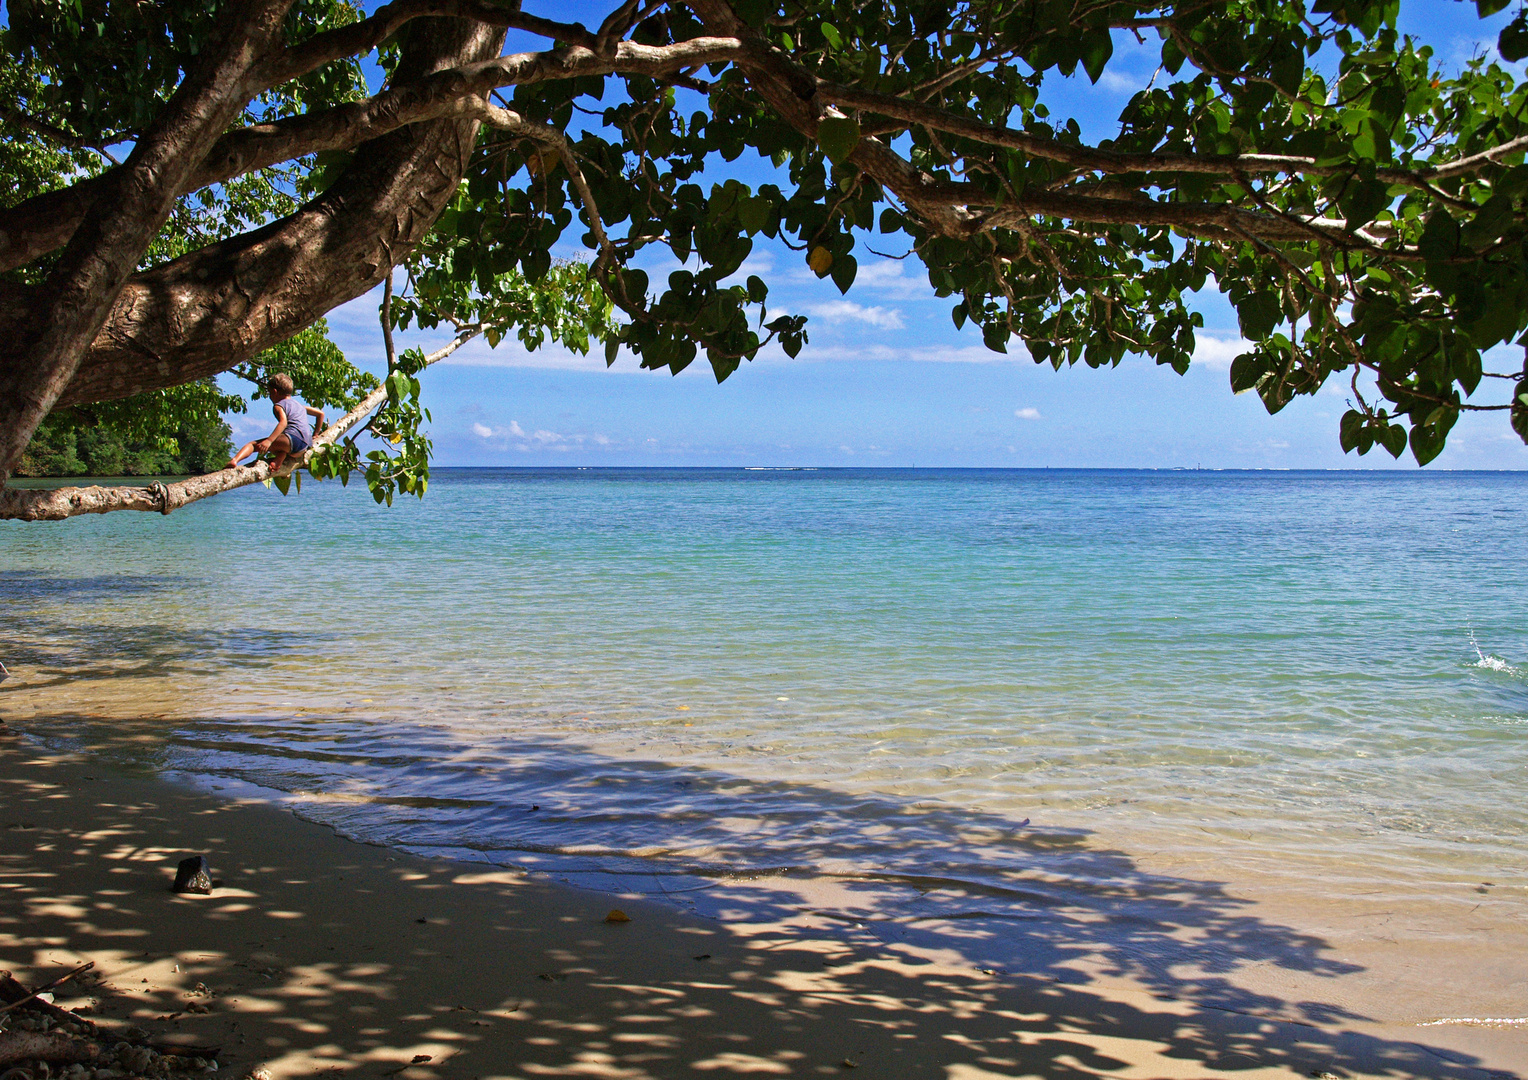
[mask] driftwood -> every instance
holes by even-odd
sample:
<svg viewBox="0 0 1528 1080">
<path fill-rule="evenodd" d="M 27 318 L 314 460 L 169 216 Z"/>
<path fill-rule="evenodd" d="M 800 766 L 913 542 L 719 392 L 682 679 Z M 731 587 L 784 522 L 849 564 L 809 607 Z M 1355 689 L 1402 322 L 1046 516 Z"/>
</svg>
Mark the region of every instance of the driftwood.
<svg viewBox="0 0 1528 1080">
<path fill-rule="evenodd" d="M 24 1061 L 41 1060 L 56 1063 L 92 1062 L 102 1057 L 102 1050 L 99 1044 L 90 1040 L 55 1032 L 5 1031 L 0 1033 L 0 1068 Z"/>
<path fill-rule="evenodd" d="M 20 1030 L 0 1031 L 0 1068 L 24 1061 L 41 1060 L 56 1063 L 94 1062 L 103 1054 L 100 1043 L 59 1031 L 39 1032 Z M 94 1032 L 94 1025 L 89 1021 L 38 997 L 95 966 L 93 960 L 34 990 L 29 990 L 7 972 L 0 972 L 0 1000 L 6 1003 L 0 1007 L 0 1015 L 18 1009 L 46 1016 L 58 1023 L 80 1024 L 87 1032 Z"/>
<path fill-rule="evenodd" d="M 21 998 L 13 1000 L 7 999 L 8 1003 L 0 1007 L 0 1015 L 19 1007 L 34 1002 L 41 994 L 52 990 L 78 975 L 94 967 L 95 961 L 89 961 L 58 978 L 32 991 Z M 18 983 L 7 974 L 6 978 L 19 987 Z M 69 1016 L 73 1019 L 72 1014 L 64 1014 Z M 40 1004 L 52 1004 L 46 1002 Z"/>
<path fill-rule="evenodd" d="M 36 998 L 34 993 L 12 977 L 9 971 L 0 971 L 0 1001 L 4 1001 L 8 1006 L 23 1005 L 26 1010 L 48 1016 L 58 1023 L 76 1023 L 92 1026 L 90 1022 L 51 1003 Z"/>
</svg>

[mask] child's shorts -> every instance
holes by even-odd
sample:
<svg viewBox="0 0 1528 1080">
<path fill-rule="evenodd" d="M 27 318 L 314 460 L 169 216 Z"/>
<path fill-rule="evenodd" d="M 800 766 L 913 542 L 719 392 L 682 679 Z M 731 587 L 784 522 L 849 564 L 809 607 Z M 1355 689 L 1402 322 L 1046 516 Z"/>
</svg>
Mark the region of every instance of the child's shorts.
<svg viewBox="0 0 1528 1080">
<path fill-rule="evenodd" d="M 284 433 L 287 437 L 291 447 L 291 452 L 295 454 L 304 451 L 312 446 L 312 440 L 304 435 L 302 431 L 294 426 L 288 426 Z"/>
</svg>

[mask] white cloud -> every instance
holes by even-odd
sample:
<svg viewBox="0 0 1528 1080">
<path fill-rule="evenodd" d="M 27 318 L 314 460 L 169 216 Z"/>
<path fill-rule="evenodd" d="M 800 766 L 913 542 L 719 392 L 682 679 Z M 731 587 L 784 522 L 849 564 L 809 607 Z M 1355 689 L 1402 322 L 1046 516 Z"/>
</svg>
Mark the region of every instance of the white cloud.
<svg viewBox="0 0 1528 1080">
<path fill-rule="evenodd" d="M 1025 420 L 1036 420 L 1041 419 L 1041 413 L 1036 407 L 1023 407 L 1015 410 L 1014 415 L 1019 418 Z"/>
<path fill-rule="evenodd" d="M 857 346 L 806 346 L 798 359 L 805 361 L 833 361 L 856 360 L 952 363 L 1007 363 L 1030 360 L 1028 353 L 1018 341 L 1013 341 L 1007 354 L 997 353 L 978 345 L 955 347 L 933 346 L 893 346 L 869 344 Z"/>
<path fill-rule="evenodd" d="M 807 305 L 806 309 L 808 313 L 831 323 L 836 323 L 851 320 L 862 322 L 880 329 L 904 329 L 904 324 L 898 310 L 878 306 L 868 307 L 846 300 L 838 300 L 825 303 Z"/>
<path fill-rule="evenodd" d="M 472 425 L 472 432 L 480 438 L 487 439 L 492 437 L 494 433 L 492 428 L 475 421 Z"/>
<path fill-rule="evenodd" d="M 1228 370 L 1235 357 L 1251 349 L 1251 343 L 1239 337 L 1228 337 L 1222 338 L 1204 334 L 1198 334 L 1192 361 L 1214 370 Z"/>
</svg>

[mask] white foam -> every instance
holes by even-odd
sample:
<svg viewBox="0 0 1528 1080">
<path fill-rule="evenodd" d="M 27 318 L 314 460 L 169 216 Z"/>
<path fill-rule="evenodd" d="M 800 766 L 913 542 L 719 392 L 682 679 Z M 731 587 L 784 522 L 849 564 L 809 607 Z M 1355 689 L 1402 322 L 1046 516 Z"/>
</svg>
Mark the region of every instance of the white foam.
<svg viewBox="0 0 1528 1080">
<path fill-rule="evenodd" d="M 1422 1027 L 1451 1025 L 1485 1027 L 1508 1026 L 1519 1026 L 1528 1025 L 1528 1017 L 1506 1018 L 1490 1018 L 1463 1017 L 1459 1018 L 1446 1018 L 1417 1024 Z"/>
<path fill-rule="evenodd" d="M 1495 655 L 1483 653 L 1479 646 L 1472 629 L 1469 629 L 1470 642 L 1477 654 L 1478 660 L 1469 666 L 1511 675 L 1519 675 L 1524 674 L 1521 670 Z"/>
</svg>

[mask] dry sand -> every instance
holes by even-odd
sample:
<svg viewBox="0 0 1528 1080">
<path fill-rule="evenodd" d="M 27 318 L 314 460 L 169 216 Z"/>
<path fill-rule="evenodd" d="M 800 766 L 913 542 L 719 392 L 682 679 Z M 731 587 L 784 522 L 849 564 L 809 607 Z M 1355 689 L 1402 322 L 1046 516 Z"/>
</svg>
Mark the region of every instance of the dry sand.
<svg viewBox="0 0 1528 1080">
<path fill-rule="evenodd" d="M 880 940 L 743 908 L 710 920 L 647 901 L 548 884 L 519 874 L 431 861 L 351 842 L 268 803 L 217 798 L 158 778 L 115 774 L 90 760 L 49 755 L 20 736 L 0 740 L 0 961 L 31 985 L 91 959 L 106 977 L 85 996 L 60 993 L 61 1006 L 92 1005 L 101 1024 L 141 1027 L 160 1039 L 221 1048 L 222 1073 L 241 1078 L 263 1065 L 273 1077 L 335 1075 L 460 1078 L 793 1076 L 924 1077 L 958 1080 L 998 1077 L 1372 1076 L 1474 1078 L 1528 1075 L 1528 1030 L 1484 1027 L 1389 1028 L 1346 1016 L 1295 1023 L 1164 997 L 1103 978 L 1074 981 L 979 969 L 955 943 L 943 950 Z M 222 884 L 207 898 L 168 892 L 178 858 L 207 853 Z M 630 922 L 605 922 L 611 908 L 622 908 Z"/>
</svg>

